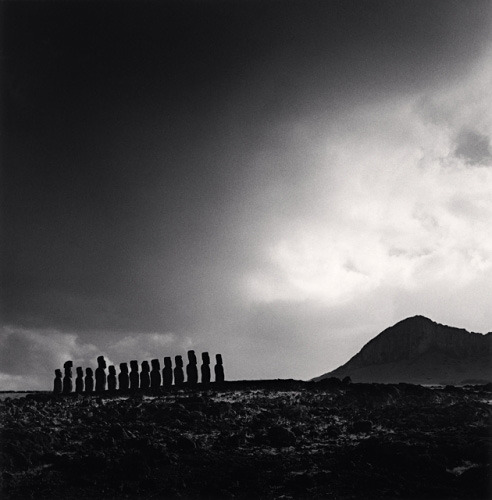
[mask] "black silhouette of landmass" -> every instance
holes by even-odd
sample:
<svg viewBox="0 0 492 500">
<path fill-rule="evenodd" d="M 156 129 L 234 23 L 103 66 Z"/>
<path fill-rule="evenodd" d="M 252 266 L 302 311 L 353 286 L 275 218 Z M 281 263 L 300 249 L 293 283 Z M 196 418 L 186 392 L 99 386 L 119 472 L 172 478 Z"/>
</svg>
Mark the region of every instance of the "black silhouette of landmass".
<svg viewBox="0 0 492 500">
<path fill-rule="evenodd" d="M 402 382 L 418 384 L 449 384 L 484 383 L 492 381 L 492 333 L 485 334 L 471 333 L 465 330 L 439 324 L 423 316 L 415 316 L 404 320 L 385 330 L 370 341 L 354 356 L 346 363 L 335 370 L 315 378 L 316 381 L 331 377 L 343 378 L 349 375 L 353 382 L 397 383 Z"/>
</svg>

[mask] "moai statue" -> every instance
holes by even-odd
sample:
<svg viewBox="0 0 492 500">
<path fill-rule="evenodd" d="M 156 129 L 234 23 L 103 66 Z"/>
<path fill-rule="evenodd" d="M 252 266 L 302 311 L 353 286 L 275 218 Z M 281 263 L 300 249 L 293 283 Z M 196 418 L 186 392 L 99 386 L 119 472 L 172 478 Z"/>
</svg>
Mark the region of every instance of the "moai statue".
<svg viewBox="0 0 492 500">
<path fill-rule="evenodd" d="M 224 382 L 225 378 L 224 375 L 224 371 L 222 358 L 221 354 L 216 354 L 216 364 L 214 368 L 215 374 L 215 382 L 218 383 Z"/>
<path fill-rule="evenodd" d="M 153 359 L 151 362 L 152 369 L 150 375 L 150 382 L 151 388 L 154 392 L 158 392 L 160 388 L 161 384 L 161 378 L 160 363 L 158 359 Z"/>
<path fill-rule="evenodd" d="M 94 383 L 93 372 L 92 368 L 86 368 L 85 385 L 85 392 L 88 393 L 92 393 L 94 389 Z"/>
<path fill-rule="evenodd" d="M 73 364 L 72 361 L 66 361 L 64 364 L 64 372 L 65 372 L 63 380 L 63 394 L 67 394 L 71 393 L 73 389 L 72 376 L 72 368 Z"/>
<path fill-rule="evenodd" d="M 119 386 L 120 391 L 124 391 L 128 390 L 129 386 L 129 380 L 128 367 L 127 363 L 120 363 L 120 372 L 118 376 L 118 380 Z"/>
<path fill-rule="evenodd" d="M 164 388 L 168 388 L 172 386 L 173 379 L 173 375 L 172 362 L 171 357 L 165 357 L 164 360 L 164 367 L 162 371 L 163 386 Z"/>
<path fill-rule="evenodd" d="M 182 356 L 178 355 L 175 358 L 174 378 L 175 384 L 176 386 L 180 386 L 183 385 L 184 381 L 183 363 Z"/>
<path fill-rule="evenodd" d="M 196 385 L 198 381 L 198 377 L 197 362 L 196 356 L 194 350 L 189 350 L 187 354 L 188 354 L 188 363 L 186 367 L 187 377 L 187 383 L 190 385 Z"/>
<path fill-rule="evenodd" d="M 100 393 L 104 392 L 106 388 L 106 373 L 105 371 L 106 367 L 106 363 L 103 355 L 97 358 L 98 366 L 95 372 L 96 383 L 95 384 L 95 392 Z"/>
<path fill-rule="evenodd" d="M 137 391 L 139 387 L 139 371 L 138 362 L 137 360 L 134 360 L 130 361 L 130 373 L 129 377 L 130 381 L 130 390 L 133 392 Z"/>
<path fill-rule="evenodd" d="M 210 383 L 211 376 L 210 365 L 210 360 L 209 353 L 207 352 L 203 352 L 202 355 L 201 376 L 201 380 L 202 384 L 206 385 Z"/>
<path fill-rule="evenodd" d="M 56 369 L 55 372 L 54 386 L 53 393 L 58 395 L 62 393 L 62 373 L 60 369 Z"/>
<path fill-rule="evenodd" d="M 150 367 L 148 361 L 143 361 L 141 365 L 140 382 L 140 389 L 145 390 L 149 389 L 150 385 Z"/>
<path fill-rule="evenodd" d="M 116 370 L 114 365 L 110 365 L 108 369 L 109 373 L 107 378 L 108 386 L 108 390 L 111 391 L 115 391 L 117 386 L 117 383 Z"/>
<path fill-rule="evenodd" d="M 77 394 L 79 394 L 83 393 L 84 387 L 84 382 L 83 378 L 84 376 L 82 367 L 77 367 L 76 369 L 77 377 L 76 375 L 75 386 L 75 390 Z"/>
</svg>

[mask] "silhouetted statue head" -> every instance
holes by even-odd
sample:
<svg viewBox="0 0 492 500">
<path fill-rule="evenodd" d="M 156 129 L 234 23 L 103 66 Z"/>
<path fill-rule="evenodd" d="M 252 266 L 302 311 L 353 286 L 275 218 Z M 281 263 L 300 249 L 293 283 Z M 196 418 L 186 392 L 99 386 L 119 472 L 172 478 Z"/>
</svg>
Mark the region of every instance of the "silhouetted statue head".
<svg viewBox="0 0 492 500">
<path fill-rule="evenodd" d="M 130 366 L 132 371 L 138 371 L 139 366 L 138 365 L 138 361 L 136 360 L 131 360 L 130 362 Z"/>
<path fill-rule="evenodd" d="M 148 361 L 143 361 L 141 365 L 143 373 L 144 372 L 148 372 L 150 371 L 150 367 Z"/>
<path fill-rule="evenodd" d="M 94 389 L 93 371 L 92 368 L 86 368 L 85 387 L 85 391 L 88 393 L 92 393 Z"/>
<path fill-rule="evenodd" d="M 62 373 L 60 369 L 56 369 L 55 371 L 55 375 L 53 392 L 58 395 L 62 393 Z"/>
<path fill-rule="evenodd" d="M 77 367 L 76 370 L 77 375 L 75 385 L 76 385 L 75 389 L 78 394 L 82 393 L 84 389 L 84 384 L 83 377 L 84 375 L 82 367 Z"/>
<path fill-rule="evenodd" d="M 179 386 L 183 385 L 184 381 L 183 363 L 182 356 L 178 354 L 175 358 L 174 378 L 175 386 Z"/>
<path fill-rule="evenodd" d="M 196 356 L 194 350 L 189 350 L 187 354 L 188 354 L 188 358 L 189 362 L 186 368 L 187 376 L 187 383 L 190 385 L 195 385 L 198 381 L 197 361 Z"/>
<path fill-rule="evenodd" d="M 214 368 L 215 374 L 215 382 L 220 383 L 224 382 L 224 370 L 223 365 L 222 358 L 221 354 L 216 354 L 216 364 Z"/>
<path fill-rule="evenodd" d="M 63 379 L 63 392 L 64 394 L 68 394 L 72 391 L 73 387 L 72 380 L 72 368 L 73 364 L 72 361 L 67 361 L 64 363 L 64 367 L 65 375 Z"/>
<path fill-rule="evenodd" d="M 72 370 L 73 362 L 71 361 L 66 361 L 64 364 L 64 368 L 65 376 L 72 377 Z"/>
<path fill-rule="evenodd" d="M 209 353 L 207 352 L 202 352 L 201 380 L 203 385 L 204 383 L 205 385 L 210 383 L 211 374 L 210 369 L 210 360 Z"/>
<path fill-rule="evenodd" d="M 100 356 L 97 358 L 98 368 L 106 369 L 106 362 L 104 358 L 104 356 Z"/>
<path fill-rule="evenodd" d="M 155 391 L 153 392 L 158 392 L 160 388 L 162 380 L 161 377 L 160 367 L 160 363 L 158 359 L 153 359 L 152 361 L 151 359 L 152 370 L 150 374 L 151 378 L 151 388 Z"/>
<path fill-rule="evenodd" d="M 173 373 L 172 362 L 171 357 L 164 357 L 164 367 L 162 371 L 163 377 L 162 381 L 164 387 L 168 388 L 172 385 L 173 379 Z"/>
<path fill-rule="evenodd" d="M 108 368 L 109 373 L 107 378 L 108 390 L 113 391 L 115 391 L 117 383 L 116 370 L 114 365 L 110 365 Z"/>
<path fill-rule="evenodd" d="M 128 367 L 127 363 L 120 363 L 120 373 L 118 376 L 119 388 L 121 391 L 125 391 L 129 389 L 129 378 Z M 133 372 L 132 377 L 133 378 L 134 378 L 135 372 Z M 137 377 L 138 379 L 138 375 L 137 373 Z"/>
</svg>

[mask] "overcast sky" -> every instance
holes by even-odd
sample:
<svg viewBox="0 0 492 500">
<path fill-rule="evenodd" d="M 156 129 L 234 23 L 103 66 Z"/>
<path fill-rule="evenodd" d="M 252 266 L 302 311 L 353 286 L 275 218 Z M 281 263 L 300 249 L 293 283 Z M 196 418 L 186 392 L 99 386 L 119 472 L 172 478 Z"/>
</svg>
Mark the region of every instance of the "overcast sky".
<svg viewBox="0 0 492 500">
<path fill-rule="evenodd" d="M 233 1 L 184 0 L 173 2 L 2 2 L 2 155 L 0 389 L 50 389 L 54 370 L 71 358 L 76 366 L 96 366 L 96 357 L 103 353 L 111 363 L 185 354 L 188 349 L 223 354 L 226 378 L 310 378 L 340 366 L 381 330 L 408 316 L 422 314 L 438 322 L 485 333 L 492 329 L 492 2 L 484 1 Z"/>
</svg>

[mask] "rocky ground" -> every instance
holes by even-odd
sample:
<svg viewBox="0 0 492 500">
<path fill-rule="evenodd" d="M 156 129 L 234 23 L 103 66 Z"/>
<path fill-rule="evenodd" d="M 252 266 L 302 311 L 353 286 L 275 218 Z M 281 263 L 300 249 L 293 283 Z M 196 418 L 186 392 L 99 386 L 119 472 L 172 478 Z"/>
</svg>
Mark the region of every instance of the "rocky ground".
<svg viewBox="0 0 492 500">
<path fill-rule="evenodd" d="M 157 396 L 53 397 L 49 395 L 36 395 L 0 402 L 1 497 L 26 499 L 129 498 L 331 498 L 335 499 L 370 498 L 483 499 L 491 497 L 491 386 L 432 389 L 409 385 L 344 384 L 328 380 L 317 384 L 291 381 L 230 383 L 204 390 L 184 389 Z"/>
</svg>

